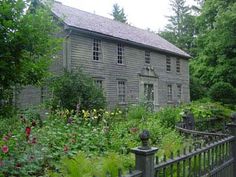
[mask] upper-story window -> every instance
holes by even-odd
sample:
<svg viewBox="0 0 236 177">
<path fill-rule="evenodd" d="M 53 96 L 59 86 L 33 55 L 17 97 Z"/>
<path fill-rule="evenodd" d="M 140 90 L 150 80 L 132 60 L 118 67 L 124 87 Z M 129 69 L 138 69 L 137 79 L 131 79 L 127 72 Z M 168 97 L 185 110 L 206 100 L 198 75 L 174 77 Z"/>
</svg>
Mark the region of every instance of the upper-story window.
<svg viewBox="0 0 236 177">
<path fill-rule="evenodd" d="M 171 58 L 168 56 L 166 56 L 166 71 L 169 72 L 171 71 Z"/>
<path fill-rule="evenodd" d="M 117 63 L 120 64 L 124 64 L 124 45 L 122 44 L 118 44 L 117 48 L 118 46 L 117 51 Z"/>
<path fill-rule="evenodd" d="M 145 62 L 146 64 L 150 64 L 150 57 L 151 59 L 150 55 L 150 51 L 145 51 Z"/>
<path fill-rule="evenodd" d="M 123 80 L 119 80 L 118 83 L 118 99 L 119 103 L 125 103 L 126 99 L 125 100 L 126 96 L 126 90 L 125 81 Z"/>
<path fill-rule="evenodd" d="M 180 59 L 178 57 L 176 60 L 176 72 L 179 73 L 180 73 Z"/>
<path fill-rule="evenodd" d="M 101 60 L 102 55 L 101 46 L 101 40 L 97 39 L 94 39 L 93 44 L 93 60 L 97 61 Z"/>
<path fill-rule="evenodd" d="M 172 101 L 173 97 L 172 89 L 172 85 L 170 84 L 168 84 L 167 87 L 167 99 L 168 101 Z"/>
</svg>

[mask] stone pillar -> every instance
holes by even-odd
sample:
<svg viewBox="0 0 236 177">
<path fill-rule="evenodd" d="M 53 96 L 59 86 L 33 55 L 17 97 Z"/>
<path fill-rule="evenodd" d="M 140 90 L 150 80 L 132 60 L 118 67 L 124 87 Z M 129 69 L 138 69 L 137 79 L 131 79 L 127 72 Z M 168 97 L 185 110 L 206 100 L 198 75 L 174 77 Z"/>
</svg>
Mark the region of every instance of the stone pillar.
<svg viewBox="0 0 236 177">
<path fill-rule="evenodd" d="M 149 147 L 148 142 L 148 141 L 150 137 L 149 132 L 146 130 L 145 130 L 140 134 L 140 138 L 142 142 L 142 146 L 140 147 L 135 148 L 131 149 L 131 152 L 135 154 L 135 169 L 141 171 L 142 171 L 142 177 L 154 177 L 155 173 L 155 168 L 154 170 L 155 162 L 154 164 L 155 156 L 156 151 L 157 153 L 158 148 L 153 147 Z"/>
<path fill-rule="evenodd" d="M 232 136 L 234 136 L 234 140 L 233 138 L 231 149 L 233 158 L 234 158 L 233 171 L 233 176 L 234 176 L 236 177 L 236 124 L 234 123 L 230 124 L 228 124 L 229 129 Z"/>
</svg>

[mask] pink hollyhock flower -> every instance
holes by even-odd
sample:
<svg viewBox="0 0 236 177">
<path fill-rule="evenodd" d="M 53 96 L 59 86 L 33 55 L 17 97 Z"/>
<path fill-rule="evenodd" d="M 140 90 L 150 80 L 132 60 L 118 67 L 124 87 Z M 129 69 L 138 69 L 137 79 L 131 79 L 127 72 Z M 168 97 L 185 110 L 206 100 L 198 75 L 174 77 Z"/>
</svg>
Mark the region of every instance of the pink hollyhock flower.
<svg viewBox="0 0 236 177">
<path fill-rule="evenodd" d="M 7 145 L 3 145 L 1 149 L 2 149 L 3 153 L 7 153 L 9 150 L 9 149 Z"/>
</svg>

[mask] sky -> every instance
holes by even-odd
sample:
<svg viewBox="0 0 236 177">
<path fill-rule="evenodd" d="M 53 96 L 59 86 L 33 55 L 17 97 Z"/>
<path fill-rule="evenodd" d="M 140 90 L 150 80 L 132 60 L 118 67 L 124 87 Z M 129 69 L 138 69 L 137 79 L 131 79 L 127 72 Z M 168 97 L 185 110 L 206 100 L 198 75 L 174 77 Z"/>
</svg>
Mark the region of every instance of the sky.
<svg viewBox="0 0 236 177">
<path fill-rule="evenodd" d="M 124 11 L 127 16 L 128 22 L 130 25 L 138 27 L 144 29 L 149 29 L 153 31 L 158 32 L 159 30 L 163 30 L 165 26 L 168 22 L 168 20 L 167 16 L 171 15 L 172 12 L 171 9 L 169 0 L 56 0 L 61 2 L 66 5 L 77 8 L 81 10 L 82 10 L 100 15 L 105 17 L 112 18 L 111 13 L 113 4 L 117 3 L 120 7 L 124 8 Z M 186 0 L 187 4 L 188 5 L 192 5 L 194 2 L 194 0 Z"/>
</svg>

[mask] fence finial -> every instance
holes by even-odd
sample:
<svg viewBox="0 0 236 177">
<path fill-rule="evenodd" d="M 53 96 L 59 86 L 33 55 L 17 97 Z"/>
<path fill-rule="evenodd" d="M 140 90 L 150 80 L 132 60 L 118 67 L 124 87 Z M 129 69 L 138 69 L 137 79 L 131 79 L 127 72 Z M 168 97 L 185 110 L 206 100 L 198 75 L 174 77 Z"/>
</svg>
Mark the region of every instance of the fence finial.
<svg viewBox="0 0 236 177">
<path fill-rule="evenodd" d="M 140 147 L 139 148 L 139 149 L 146 150 L 151 149 L 151 147 L 150 147 L 148 142 L 150 137 L 150 134 L 148 130 L 143 130 L 143 131 L 139 136 L 142 142 L 142 146 Z"/>
</svg>

